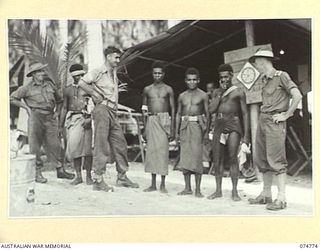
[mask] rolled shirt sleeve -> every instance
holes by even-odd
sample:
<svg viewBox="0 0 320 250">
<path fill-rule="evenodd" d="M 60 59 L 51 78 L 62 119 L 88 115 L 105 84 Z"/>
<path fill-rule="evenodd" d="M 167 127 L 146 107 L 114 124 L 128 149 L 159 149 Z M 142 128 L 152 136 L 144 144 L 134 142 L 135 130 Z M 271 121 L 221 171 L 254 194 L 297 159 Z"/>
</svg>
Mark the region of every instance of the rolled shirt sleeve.
<svg viewBox="0 0 320 250">
<path fill-rule="evenodd" d="M 95 103 L 100 103 L 103 99 L 107 99 L 115 103 L 119 102 L 118 101 L 118 81 L 114 74 L 112 74 L 107 70 L 105 64 L 100 67 L 86 74 L 80 81 L 79 86 L 88 94 L 92 97 Z"/>
<path fill-rule="evenodd" d="M 27 89 L 26 86 L 22 86 L 20 87 L 10 95 L 10 98 L 19 100 L 26 97 L 27 93 Z"/>
<path fill-rule="evenodd" d="M 102 101 L 103 97 L 95 90 L 94 86 L 97 80 L 99 79 L 100 71 L 96 69 L 84 75 L 79 82 L 79 87 L 88 95 L 92 98 L 95 103 L 98 103 Z"/>
<path fill-rule="evenodd" d="M 297 85 L 293 82 L 291 78 L 287 72 L 282 72 L 281 76 L 280 74 L 281 83 L 280 81 L 280 86 L 285 89 L 289 94 L 291 92 L 289 91 L 293 88 L 297 88 Z"/>
<path fill-rule="evenodd" d="M 94 70 L 90 72 L 89 72 L 82 77 L 81 80 L 87 84 L 90 85 L 94 82 L 96 82 L 97 79 L 99 74 L 99 70 Z"/>
</svg>

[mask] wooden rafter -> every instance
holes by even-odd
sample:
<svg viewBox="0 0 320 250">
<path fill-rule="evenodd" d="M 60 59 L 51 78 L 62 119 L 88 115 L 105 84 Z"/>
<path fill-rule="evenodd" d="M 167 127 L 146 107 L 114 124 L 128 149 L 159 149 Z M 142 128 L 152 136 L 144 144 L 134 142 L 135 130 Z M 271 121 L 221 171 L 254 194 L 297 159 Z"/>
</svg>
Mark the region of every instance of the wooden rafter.
<svg viewBox="0 0 320 250">
<path fill-rule="evenodd" d="M 175 64 L 178 62 L 182 61 L 192 56 L 208 49 L 209 48 L 214 46 L 228 39 L 241 32 L 243 32 L 244 28 L 242 28 L 238 30 L 218 40 L 213 43 L 211 43 L 204 47 L 196 50 L 192 52 L 185 56 L 171 62 L 166 66 L 169 66 Z M 134 79 L 135 81 L 140 79 L 150 73 L 145 73 Z"/>
<path fill-rule="evenodd" d="M 166 63 L 167 65 L 171 64 L 170 65 L 185 69 L 188 67 L 179 64 L 173 63 L 171 63 L 165 60 L 155 59 L 157 58 L 152 58 L 144 56 L 138 56 L 138 58 L 139 58 L 150 61 L 157 61 L 155 60 L 160 61 Z"/>
<path fill-rule="evenodd" d="M 217 32 L 212 31 L 210 30 L 197 25 L 192 26 L 209 34 L 211 34 L 219 37 L 223 37 L 221 36 L 223 35 Z"/>
<path fill-rule="evenodd" d="M 172 39 L 181 33 L 193 26 L 201 20 L 196 20 L 194 21 L 185 27 L 181 29 L 174 33 L 170 33 L 170 29 L 169 31 L 166 31 L 166 33 L 171 34 L 171 35 L 159 42 L 150 47 L 131 56 L 130 54 L 126 59 L 125 57 L 125 61 L 132 59 L 133 57 L 140 56 L 153 49 L 161 45 L 171 39 Z M 132 62 L 126 62 L 125 65 L 127 66 L 134 62 Z"/>
</svg>

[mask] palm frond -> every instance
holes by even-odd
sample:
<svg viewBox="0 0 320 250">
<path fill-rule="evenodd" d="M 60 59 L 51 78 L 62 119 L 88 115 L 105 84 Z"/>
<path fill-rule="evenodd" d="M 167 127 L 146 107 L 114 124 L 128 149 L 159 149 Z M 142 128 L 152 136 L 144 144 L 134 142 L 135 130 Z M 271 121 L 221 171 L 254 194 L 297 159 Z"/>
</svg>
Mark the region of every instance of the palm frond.
<svg viewBox="0 0 320 250">
<path fill-rule="evenodd" d="M 26 55 L 29 59 L 35 59 L 31 61 L 37 61 L 42 62 L 44 61 L 43 54 L 44 54 L 44 50 L 42 42 L 37 39 L 40 38 L 36 35 L 37 31 L 35 27 L 31 27 L 29 31 L 25 30 L 27 29 L 23 25 L 19 31 L 15 33 L 11 33 L 9 37 L 9 45 L 11 46 L 21 53 Z"/>
<path fill-rule="evenodd" d="M 59 60 L 60 60 L 58 51 L 57 50 L 55 47 L 54 43 L 53 43 L 47 38 L 47 43 L 46 41 L 47 46 L 44 48 L 46 49 L 45 54 L 46 62 L 48 65 L 48 76 L 56 83 L 57 87 L 61 87 L 61 83 L 58 70 L 59 68 Z"/>
<path fill-rule="evenodd" d="M 68 76 L 70 77 L 68 73 L 69 67 L 76 62 L 77 57 L 78 58 L 82 51 L 82 49 L 85 44 L 87 40 L 87 32 L 83 32 L 85 33 L 81 33 L 71 42 L 66 44 L 63 49 L 62 54 L 62 60 L 60 61 L 59 70 L 60 80 L 66 85 L 68 81 Z"/>
<path fill-rule="evenodd" d="M 47 36 L 41 38 L 40 32 L 38 27 L 31 25 L 22 25 L 19 30 L 20 31 L 9 33 L 9 45 L 14 48 L 18 51 L 27 56 L 31 63 L 38 62 L 45 64 L 48 64 L 48 71 L 47 69 L 48 76 L 56 85 L 59 88 L 61 84 L 59 77 L 58 71 L 59 59 L 59 54 L 57 49 L 55 45 L 51 39 Z"/>
</svg>

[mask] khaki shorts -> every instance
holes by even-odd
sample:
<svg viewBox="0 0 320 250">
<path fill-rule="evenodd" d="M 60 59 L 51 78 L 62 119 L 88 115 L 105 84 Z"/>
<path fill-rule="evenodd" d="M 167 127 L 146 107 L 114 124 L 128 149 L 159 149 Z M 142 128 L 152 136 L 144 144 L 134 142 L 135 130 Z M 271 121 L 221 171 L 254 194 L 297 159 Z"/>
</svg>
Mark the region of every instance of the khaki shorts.
<svg viewBox="0 0 320 250">
<path fill-rule="evenodd" d="M 287 163 L 285 146 L 286 134 L 286 122 L 274 123 L 271 114 L 260 113 L 259 123 L 256 134 L 256 138 L 254 164 L 259 168 L 260 172 L 264 173 L 268 171 L 276 172 L 276 174 L 285 173 L 286 171 Z"/>
</svg>

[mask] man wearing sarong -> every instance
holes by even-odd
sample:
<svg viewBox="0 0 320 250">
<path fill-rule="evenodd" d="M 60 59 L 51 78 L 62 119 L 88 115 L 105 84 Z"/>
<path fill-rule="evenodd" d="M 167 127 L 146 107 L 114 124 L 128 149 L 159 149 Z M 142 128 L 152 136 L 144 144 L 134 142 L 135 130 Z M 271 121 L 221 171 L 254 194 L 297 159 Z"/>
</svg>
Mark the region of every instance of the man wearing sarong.
<svg viewBox="0 0 320 250">
<path fill-rule="evenodd" d="M 73 185 L 77 185 L 83 182 L 81 171 L 81 165 L 87 171 L 86 182 L 89 186 L 93 183 L 91 178 L 92 156 L 92 138 L 91 117 L 87 109 L 87 104 L 88 98 L 83 90 L 79 88 L 78 82 L 85 73 L 81 64 L 75 64 L 70 67 L 69 71 L 73 79 L 73 83 L 65 88 L 63 95 L 64 99 L 60 117 L 60 129 L 65 125 L 67 141 L 66 154 L 67 159 L 72 161 L 76 172 L 76 178 L 70 183 Z"/>
<path fill-rule="evenodd" d="M 177 194 L 180 195 L 188 195 L 192 194 L 191 181 L 191 174 L 195 174 L 195 184 L 196 182 L 195 196 L 200 198 L 203 197 L 200 186 L 201 186 L 201 179 L 203 171 L 203 165 L 202 161 L 203 153 L 203 141 L 208 140 L 209 117 L 208 104 L 208 95 L 203 91 L 198 88 L 198 86 L 200 79 L 199 71 L 194 68 L 188 68 L 185 74 L 185 82 L 188 89 L 179 95 L 178 100 L 178 105 L 176 119 L 176 138 L 178 142 L 180 138 L 180 161 L 178 166 L 183 172 L 185 184 L 185 189 Z"/>
<path fill-rule="evenodd" d="M 169 140 L 174 140 L 174 121 L 175 113 L 174 94 L 172 88 L 163 82 L 164 76 L 165 76 L 164 65 L 160 62 L 154 62 L 152 66 L 152 71 L 154 83 L 144 88 L 143 93 L 143 101 L 142 112 L 144 117 L 143 121 L 145 126 L 147 145 L 145 165 L 145 172 L 151 173 L 151 186 L 143 191 L 148 192 L 157 190 L 156 183 L 156 175 L 161 175 L 160 192 L 167 193 L 167 190 L 165 186 L 165 179 L 168 174 L 169 152 Z M 171 119 L 170 121 L 169 111 L 171 115 Z"/>
<path fill-rule="evenodd" d="M 273 52 L 268 50 L 259 50 L 249 59 L 263 75 L 262 100 L 261 111 L 258 125 L 256 133 L 256 141 L 255 146 L 256 155 L 254 155 L 254 163 L 259 169 L 263 176 L 263 190 L 255 199 L 249 199 L 249 204 L 267 204 L 266 208 L 270 210 L 280 210 L 286 208 L 287 204 L 285 195 L 287 163 L 285 146 L 286 134 L 286 120 L 293 115 L 302 97 L 302 96 L 296 85 L 291 79 L 288 73 L 283 71 L 277 70 L 273 67 L 273 61 L 277 59 L 273 54 Z M 272 202 L 272 197 L 271 188 L 274 179 L 278 189 L 277 199 Z M 291 97 L 292 100 L 290 104 Z"/>
<path fill-rule="evenodd" d="M 57 178 L 73 179 L 75 175 L 65 171 L 62 158 L 62 149 L 59 138 L 58 119 L 61 107 L 62 99 L 60 93 L 52 81 L 46 79 L 46 74 L 45 70 L 47 66 L 40 63 L 33 63 L 30 67 L 27 77 L 32 77 L 32 81 L 28 84 L 20 87 L 10 95 L 10 103 L 19 107 L 26 109 L 28 116 L 28 139 L 30 147 L 30 153 L 35 154 L 36 158 L 36 172 L 35 181 L 39 183 L 46 183 L 47 179 L 42 174 L 41 170 L 43 166 L 43 162 L 41 158 L 41 147 L 43 146 L 49 162 L 51 162 L 55 165 L 57 173 Z M 21 101 L 22 98 L 25 102 Z"/>
<path fill-rule="evenodd" d="M 93 100 L 95 104 L 92 114 L 94 125 L 94 140 L 93 161 L 92 170 L 93 174 L 92 178 L 94 182 L 93 186 L 93 190 L 99 191 L 112 192 L 113 188 L 104 181 L 103 175 L 106 169 L 106 165 L 112 155 L 116 163 L 116 169 L 118 173 L 116 182 L 118 186 L 121 186 L 133 188 L 139 188 L 138 184 L 131 181 L 127 176 L 126 172 L 128 171 L 129 167 L 127 155 L 127 143 L 117 117 L 118 95 L 118 86 L 119 80 L 117 77 L 117 67 L 120 62 L 120 50 L 114 47 L 109 47 L 104 50 L 105 62 L 102 66 L 84 75 L 79 81 L 79 85 Z"/>
<path fill-rule="evenodd" d="M 239 177 L 238 152 L 241 141 L 248 146 L 249 142 L 249 120 L 245 94 L 241 89 L 232 85 L 233 69 L 229 64 L 223 64 L 218 67 L 220 89 L 214 90 L 213 97 L 214 100 L 210 103 L 209 108 L 211 114 L 215 113 L 215 121 L 212 144 L 213 150 L 213 164 L 210 171 L 211 173 L 214 168 L 215 173 L 216 187 L 216 191 L 207 198 L 210 199 L 214 199 L 222 196 L 222 180 L 224 173 L 224 166 L 228 164 L 230 170 L 230 174 L 232 182 L 232 198 L 235 202 L 241 200 L 237 190 L 237 185 Z M 227 148 L 227 157 L 224 157 L 224 144 Z M 243 125 L 241 124 L 240 115 L 242 115 L 243 121 Z M 242 130 L 242 126 L 244 130 L 244 134 Z"/>
</svg>

